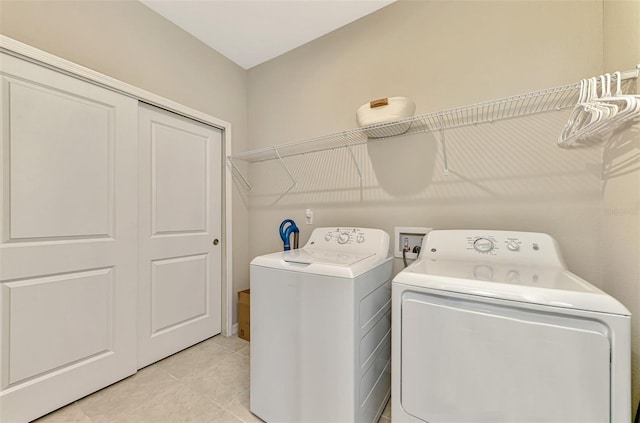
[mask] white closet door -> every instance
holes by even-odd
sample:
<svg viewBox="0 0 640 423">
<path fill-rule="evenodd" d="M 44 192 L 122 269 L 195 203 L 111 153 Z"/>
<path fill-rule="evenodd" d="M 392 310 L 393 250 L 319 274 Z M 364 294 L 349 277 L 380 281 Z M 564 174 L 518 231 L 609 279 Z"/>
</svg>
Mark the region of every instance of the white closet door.
<svg viewBox="0 0 640 423">
<path fill-rule="evenodd" d="M 139 331 L 138 367 L 140 368 L 221 332 L 221 178 L 221 131 L 217 129 L 141 103 L 139 115 L 139 197 Z"/>
<path fill-rule="evenodd" d="M 136 283 L 137 269 L 136 244 L 137 222 L 136 173 L 137 101 L 43 67 L 2 54 L 0 68 L 1 83 L 0 200 L 0 421 L 10 422 L 31 420 L 136 372 Z"/>
</svg>

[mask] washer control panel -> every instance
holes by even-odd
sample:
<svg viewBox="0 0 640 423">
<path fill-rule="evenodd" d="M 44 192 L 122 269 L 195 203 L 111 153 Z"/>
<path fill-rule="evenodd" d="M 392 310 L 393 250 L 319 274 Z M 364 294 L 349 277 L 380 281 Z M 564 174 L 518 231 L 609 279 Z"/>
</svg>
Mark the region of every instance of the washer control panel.
<svg viewBox="0 0 640 423">
<path fill-rule="evenodd" d="M 424 239 L 422 251 L 426 252 L 432 258 L 444 258 L 460 260 L 475 259 L 502 261 L 507 261 L 517 263 L 529 263 L 565 266 L 562 258 L 557 242 L 547 234 L 541 233 L 488 230 L 436 230 L 429 233 Z"/>
<path fill-rule="evenodd" d="M 328 250 L 348 251 L 357 252 L 372 252 L 386 256 L 389 249 L 389 235 L 384 230 L 368 228 L 344 227 L 327 227 L 314 229 L 309 240 L 304 248 L 316 248 Z"/>
<path fill-rule="evenodd" d="M 351 244 L 356 243 L 361 244 L 367 241 L 367 235 L 365 230 L 358 228 L 325 228 L 326 232 L 324 236 L 324 241 L 328 243 L 334 242 L 340 244 Z"/>
<path fill-rule="evenodd" d="M 512 252 L 520 252 L 523 241 L 520 237 L 516 235 L 504 238 L 499 238 L 491 234 L 480 236 L 470 236 L 466 237 L 467 243 L 470 247 L 471 245 L 475 251 L 482 254 L 491 254 L 493 255 L 498 254 L 501 249 L 505 249 Z M 532 246 L 534 249 L 539 248 L 537 244 Z"/>
</svg>

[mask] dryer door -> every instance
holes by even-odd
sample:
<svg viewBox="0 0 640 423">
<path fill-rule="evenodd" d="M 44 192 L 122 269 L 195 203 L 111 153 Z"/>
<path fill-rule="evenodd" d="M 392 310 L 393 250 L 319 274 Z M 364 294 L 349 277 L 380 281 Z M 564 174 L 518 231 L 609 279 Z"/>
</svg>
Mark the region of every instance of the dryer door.
<svg viewBox="0 0 640 423">
<path fill-rule="evenodd" d="M 568 423 L 607 422 L 610 418 L 610 330 L 603 322 L 539 310 L 519 308 L 518 303 L 505 301 L 490 303 L 407 291 L 402 298 L 401 361 L 401 403 L 406 412 L 423 421 L 443 423 L 450 422 L 561 422 Z"/>
</svg>

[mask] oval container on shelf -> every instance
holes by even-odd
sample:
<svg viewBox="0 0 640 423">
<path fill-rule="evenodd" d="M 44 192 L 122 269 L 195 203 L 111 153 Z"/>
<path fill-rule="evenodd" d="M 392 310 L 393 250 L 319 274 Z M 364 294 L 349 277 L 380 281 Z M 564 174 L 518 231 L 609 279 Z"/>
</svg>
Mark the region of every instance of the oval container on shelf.
<svg viewBox="0 0 640 423">
<path fill-rule="evenodd" d="M 366 127 L 374 125 L 389 123 L 402 120 L 413 116 L 415 112 L 415 103 L 410 99 L 406 97 L 389 97 L 372 101 L 359 107 L 356 113 L 357 124 L 361 127 Z M 380 138 L 398 135 L 407 132 L 412 122 L 404 122 L 365 130 L 369 138 Z"/>
</svg>

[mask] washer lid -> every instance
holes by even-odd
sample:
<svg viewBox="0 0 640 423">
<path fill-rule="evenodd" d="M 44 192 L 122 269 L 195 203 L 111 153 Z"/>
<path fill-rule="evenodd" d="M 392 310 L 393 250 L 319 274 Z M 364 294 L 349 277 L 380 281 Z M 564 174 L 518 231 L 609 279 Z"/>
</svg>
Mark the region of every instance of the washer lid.
<svg viewBox="0 0 640 423">
<path fill-rule="evenodd" d="M 285 262 L 293 263 L 308 264 L 318 263 L 321 264 L 339 266 L 350 266 L 369 257 L 375 256 L 375 253 L 371 252 L 356 253 L 350 252 L 341 252 L 308 248 L 303 248 L 284 252 L 282 257 Z"/>
<path fill-rule="evenodd" d="M 520 266 L 491 262 L 470 262 L 451 260 L 420 259 L 393 278 L 394 283 L 492 298 L 516 301 L 557 307 L 624 315 L 630 315 L 629 311 L 615 299 L 576 275 L 560 267 L 538 266 Z"/>
</svg>

